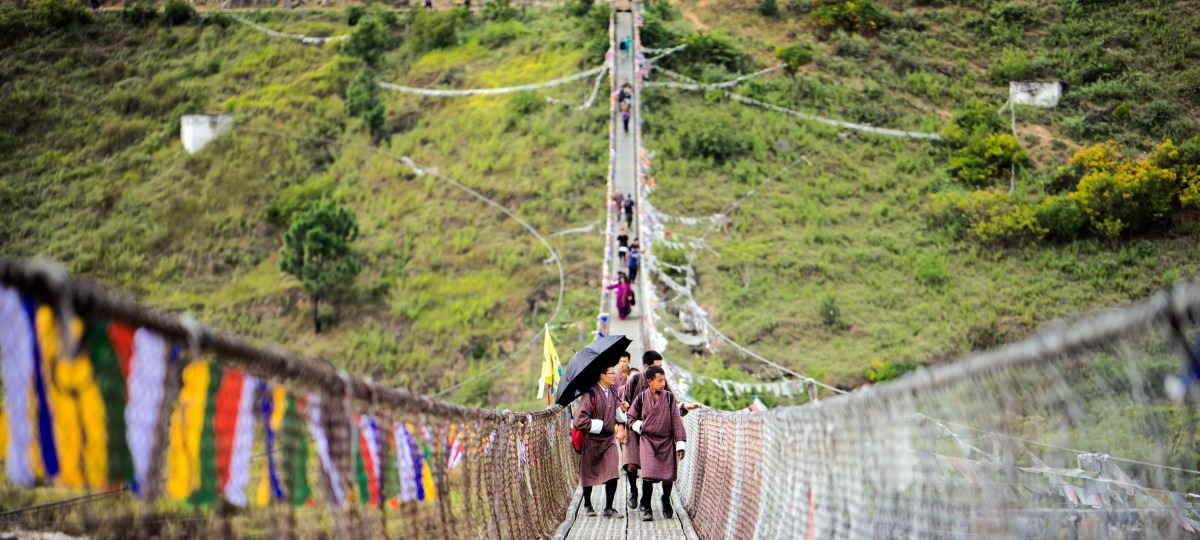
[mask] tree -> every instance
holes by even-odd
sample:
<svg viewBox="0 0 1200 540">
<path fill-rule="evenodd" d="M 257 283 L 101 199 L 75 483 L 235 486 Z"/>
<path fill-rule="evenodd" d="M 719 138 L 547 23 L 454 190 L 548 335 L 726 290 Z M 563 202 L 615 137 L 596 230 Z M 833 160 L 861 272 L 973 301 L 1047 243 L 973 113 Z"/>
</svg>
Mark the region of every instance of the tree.
<svg viewBox="0 0 1200 540">
<path fill-rule="evenodd" d="M 365 69 L 360 72 L 347 88 L 345 100 L 345 110 L 348 117 L 362 117 L 369 128 L 374 142 L 382 140 L 385 136 L 384 126 L 386 118 L 386 102 L 380 98 L 380 90 L 369 71 Z"/>
<path fill-rule="evenodd" d="M 302 290 L 311 297 L 313 320 L 316 334 L 321 331 L 321 323 L 318 314 L 318 304 L 323 299 L 331 302 L 360 272 L 361 266 L 350 244 L 359 237 L 359 229 L 353 212 L 330 201 L 309 209 L 294 222 L 285 235 L 280 269 L 302 280 Z"/>
<path fill-rule="evenodd" d="M 785 64 L 785 70 L 790 76 L 794 77 L 801 67 L 805 66 L 813 61 L 813 55 L 811 50 L 807 47 L 803 45 L 793 45 L 786 47 L 777 47 L 774 52 L 774 56 Z"/>
<path fill-rule="evenodd" d="M 373 67 L 379 65 L 379 59 L 383 59 L 383 54 L 388 48 L 388 38 L 384 24 L 379 22 L 377 17 L 366 17 L 359 22 L 350 33 L 350 37 L 343 49 L 351 56 L 362 59 L 369 66 Z"/>
</svg>

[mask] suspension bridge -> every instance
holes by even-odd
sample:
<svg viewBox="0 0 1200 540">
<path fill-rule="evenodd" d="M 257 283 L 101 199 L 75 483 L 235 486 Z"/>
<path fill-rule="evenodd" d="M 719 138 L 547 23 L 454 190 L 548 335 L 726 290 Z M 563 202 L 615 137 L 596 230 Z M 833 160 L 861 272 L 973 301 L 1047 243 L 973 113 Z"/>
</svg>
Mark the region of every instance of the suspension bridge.
<svg viewBox="0 0 1200 540">
<path fill-rule="evenodd" d="M 919 371 L 899 380 L 768 412 L 696 411 L 687 417 L 688 447 L 675 492 L 675 518 L 641 521 L 622 508 L 622 518 L 588 517 L 581 512 L 577 457 L 570 448 L 569 413 L 560 407 L 528 412 L 470 408 L 384 386 L 277 349 L 265 349 L 183 318 L 162 314 L 112 295 L 91 282 L 70 279 L 54 266 L 0 260 L 0 350 L 4 387 L 5 494 L 0 500 L 20 500 L 17 490 L 52 485 L 85 494 L 0 512 L 8 528 L 55 529 L 75 523 L 96 536 L 150 537 L 559 538 L 956 538 L 960 537 L 1195 538 L 1200 532 L 1200 458 L 1195 437 L 1196 358 L 1187 336 L 1200 318 L 1200 283 L 1183 284 L 1134 305 L 1079 317 L 1009 346 Z M 630 131 L 625 133 L 611 98 L 609 191 L 607 198 L 604 284 L 612 281 L 620 262 L 611 240 L 618 215 L 610 200 L 613 189 L 634 196 L 639 206 L 631 228 L 654 260 L 640 118 L 643 80 L 652 66 L 639 42 L 636 8 L 612 16 L 611 43 L 630 37 L 635 45 L 628 55 L 611 46 L 606 68 L 610 95 L 626 81 L 634 87 Z M 631 336 L 634 359 L 647 347 L 663 348 L 657 320 L 662 308 L 648 271 L 634 281 L 640 302 L 628 319 L 610 317 L 601 332 Z M 615 315 L 614 296 L 601 291 L 600 310 Z"/>
</svg>

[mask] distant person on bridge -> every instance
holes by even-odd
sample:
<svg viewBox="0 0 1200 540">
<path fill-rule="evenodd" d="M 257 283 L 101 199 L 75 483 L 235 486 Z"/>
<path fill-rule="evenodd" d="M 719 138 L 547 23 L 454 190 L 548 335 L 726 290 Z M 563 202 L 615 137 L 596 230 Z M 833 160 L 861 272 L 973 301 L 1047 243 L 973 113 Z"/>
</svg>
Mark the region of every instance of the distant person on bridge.
<svg viewBox="0 0 1200 540">
<path fill-rule="evenodd" d="M 628 259 L 629 279 L 631 283 L 635 283 L 640 263 L 640 255 L 638 247 L 636 245 L 629 247 Z"/>
<path fill-rule="evenodd" d="M 622 463 L 626 468 L 630 496 L 627 501 L 628 508 L 633 509 L 638 507 L 638 491 L 636 482 L 641 461 L 639 451 L 639 438 L 637 432 L 629 432 L 622 455 Z M 649 388 L 646 378 L 643 373 L 631 368 L 629 378 L 625 385 L 622 397 L 622 409 L 629 410 L 632 401 L 639 395 Z M 648 350 L 642 355 L 643 369 L 647 370 L 652 367 L 657 366 L 661 368 L 663 357 L 658 351 Z M 679 415 L 684 416 L 691 410 L 701 407 L 699 403 L 679 404 Z M 670 391 L 669 383 L 665 383 L 665 390 Z"/>
<path fill-rule="evenodd" d="M 618 482 L 619 454 L 616 442 L 625 440 L 626 416 L 620 405 L 620 401 L 614 386 L 616 374 L 616 367 L 609 367 L 600 376 L 598 383 L 581 398 L 581 405 L 575 419 L 574 427 L 585 434 L 580 459 L 580 481 L 583 488 L 583 502 L 587 517 L 596 515 L 590 499 L 593 486 L 604 484 L 606 506 L 602 513 L 605 518 L 621 516 L 613 507 Z"/>
<path fill-rule="evenodd" d="M 631 299 L 633 294 L 628 277 L 624 272 L 619 272 L 618 277 L 618 282 L 607 286 L 608 290 L 616 289 L 616 303 L 618 311 L 618 316 L 620 320 L 625 320 L 631 312 Z"/>
<path fill-rule="evenodd" d="M 622 226 L 620 233 L 617 237 L 618 243 L 618 251 L 620 259 L 620 266 L 627 266 L 628 242 L 629 238 L 628 236 L 627 227 Z"/>
<path fill-rule="evenodd" d="M 684 458 L 686 443 L 686 433 L 682 422 L 680 409 L 676 407 L 673 394 L 665 389 L 666 381 L 665 372 L 661 366 L 655 365 L 646 369 L 644 379 L 648 381 L 648 389 L 635 397 L 628 414 L 629 427 L 639 435 L 639 454 L 643 477 L 641 501 L 643 522 L 653 520 L 651 505 L 654 483 L 660 482 L 664 485 L 661 500 L 664 517 L 673 518 L 673 510 L 670 500 L 673 484 L 677 477 L 678 462 Z"/>
<path fill-rule="evenodd" d="M 628 54 L 628 46 L 625 40 L 621 40 L 618 44 L 618 48 L 624 57 Z"/>
<path fill-rule="evenodd" d="M 616 188 L 613 193 L 612 198 L 613 203 L 618 210 L 622 209 L 622 205 L 624 200 L 624 196 L 620 189 Z"/>
<path fill-rule="evenodd" d="M 624 133 L 629 134 L 629 126 L 631 115 L 627 101 L 623 101 L 621 105 L 621 117 Z"/>
<path fill-rule="evenodd" d="M 624 199 L 622 205 L 625 215 L 625 220 L 628 226 L 632 226 L 633 214 L 636 203 L 631 195 Z"/>
</svg>

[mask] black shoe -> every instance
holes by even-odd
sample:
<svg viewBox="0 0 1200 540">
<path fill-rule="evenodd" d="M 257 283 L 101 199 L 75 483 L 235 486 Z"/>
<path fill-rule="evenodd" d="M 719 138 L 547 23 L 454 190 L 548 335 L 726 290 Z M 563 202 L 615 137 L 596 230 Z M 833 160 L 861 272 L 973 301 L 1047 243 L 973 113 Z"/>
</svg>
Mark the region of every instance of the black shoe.
<svg viewBox="0 0 1200 540">
<path fill-rule="evenodd" d="M 603 512 L 603 517 L 608 518 L 620 518 L 623 516 L 613 508 L 606 508 Z"/>
<path fill-rule="evenodd" d="M 662 498 L 661 501 L 663 509 L 663 514 L 665 518 L 669 519 L 673 518 L 673 509 L 670 502 L 669 498 Z"/>
<path fill-rule="evenodd" d="M 629 496 L 627 501 L 627 505 L 629 509 L 634 509 L 638 508 L 638 494 L 635 489 Z"/>
<path fill-rule="evenodd" d="M 588 517 L 595 517 L 597 514 L 595 510 L 593 508 L 589 506 L 585 506 L 585 515 Z"/>
<path fill-rule="evenodd" d="M 648 508 L 643 508 L 642 521 L 653 521 L 652 509 Z"/>
</svg>

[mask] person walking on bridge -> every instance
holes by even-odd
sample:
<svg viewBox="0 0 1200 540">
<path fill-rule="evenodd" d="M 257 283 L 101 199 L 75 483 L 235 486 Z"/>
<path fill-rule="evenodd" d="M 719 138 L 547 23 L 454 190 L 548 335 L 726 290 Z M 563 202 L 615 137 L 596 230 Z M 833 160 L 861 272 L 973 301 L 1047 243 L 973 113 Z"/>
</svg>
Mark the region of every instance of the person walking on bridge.
<svg viewBox="0 0 1200 540">
<path fill-rule="evenodd" d="M 585 434 L 580 459 L 580 481 L 582 486 L 584 507 L 587 516 L 596 516 L 591 500 L 592 487 L 599 485 L 605 485 L 605 507 L 602 514 L 605 518 L 622 516 L 613 506 L 617 486 L 619 457 L 616 442 L 625 440 L 626 415 L 620 406 L 619 397 L 614 388 L 616 367 L 608 367 L 600 376 L 597 384 L 582 397 L 582 403 L 576 416 L 574 427 Z"/>
<path fill-rule="evenodd" d="M 631 405 L 627 419 L 632 430 L 639 434 L 639 449 L 643 480 L 641 497 L 642 521 L 654 520 L 651 505 L 654 483 L 662 482 L 663 488 L 661 500 L 664 518 L 673 518 L 673 508 L 670 501 L 673 484 L 677 477 L 678 462 L 684 458 L 686 446 L 686 434 L 681 417 L 680 409 L 676 407 L 673 394 L 665 389 L 666 381 L 665 373 L 662 367 L 656 365 L 645 369 L 644 379 L 648 381 L 648 389 L 637 395 Z"/>
<path fill-rule="evenodd" d="M 624 320 L 628 317 L 631 311 L 631 304 L 630 302 L 632 291 L 628 277 L 624 272 L 619 272 L 618 277 L 618 282 L 607 286 L 608 290 L 616 289 L 616 303 L 619 319 Z"/>
<path fill-rule="evenodd" d="M 615 381 L 613 387 L 619 397 L 624 395 L 624 387 L 630 374 L 631 355 L 627 350 L 621 354 L 616 370 Z"/>
<path fill-rule="evenodd" d="M 628 508 L 633 509 L 638 507 L 638 490 L 636 482 L 641 464 L 639 449 L 639 437 L 637 433 L 629 431 L 622 455 L 622 464 L 626 469 L 626 474 L 630 494 L 627 503 Z M 622 408 L 628 411 L 633 401 L 649 388 L 645 371 L 640 373 L 632 369 L 622 394 Z M 647 371 L 652 367 L 661 367 L 663 356 L 655 350 L 646 350 L 642 356 L 643 370 Z M 679 413 L 682 417 L 687 415 L 688 411 L 701 407 L 699 403 L 681 404 L 679 406 Z M 670 391 L 670 386 L 664 380 L 665 390 Z"/>
</svg>

